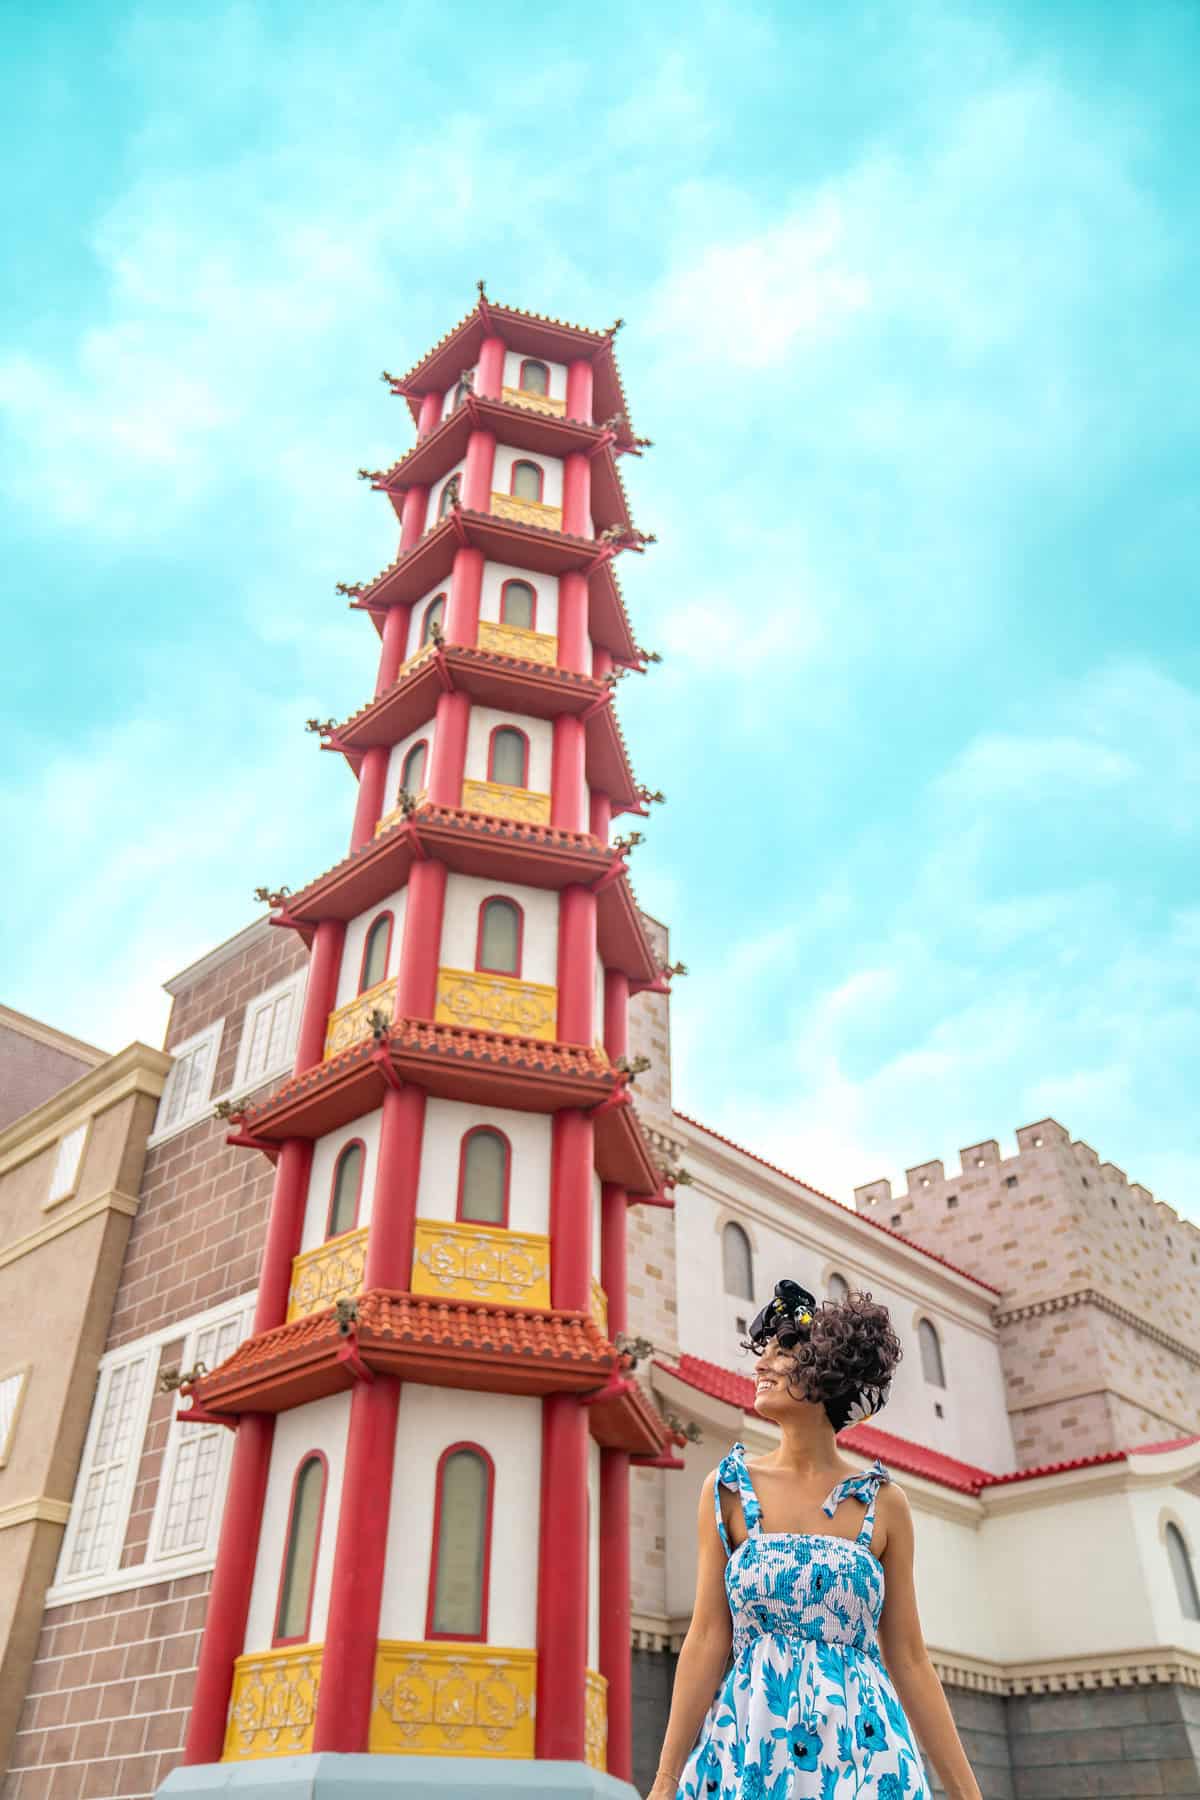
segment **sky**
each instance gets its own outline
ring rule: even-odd
[[[345,853],[353,778],[303,730],[307,716],[344,717],[371,695],[378,641],[333,586],[370,577],[395,555],[395,517],[354,471],[388,464],[412,442],[407,409],[378,380],[410,366],[473,305],[480,276],[494,300],[600,327],[622,316],[618,350],[634,425],[655,447],[623,467],[637,523],[659,542],[620,570],[638,637],[665,661],[621,686],[620,707],[638,778],[667,792],[633,858],[634,887],[689,969],[673,1001],[675,1101],[684,1110],[835,1195],[993,1136],[1011,1154],[1016,1126],[1050,1116],[1198,1223],[1200,645],[1196,628],[1200,12],[1190,5],[698,4],[480,6],[59,2],[11,7],[0,85],[1,222],[11,276],[0,291],[0,458],[5,576],[0,825],[14,872],[0,947],[0,999],[106,1048],[163,1037],[166,978],[256,917],[255,886],[301,885]]]

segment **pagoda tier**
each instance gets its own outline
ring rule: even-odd
[[[205,1416],[233,1416],[249,1412],[277,1413],[351,1388],[363,1369],[431,1386],[512,1395],[567,1393],[589,1396],[588,1417],[591,1436],[600,1446],[648,1456],[658,1455],[671,1433],[652,1403],[636,1383],[620,1378],[620,1356],[589,1314],[487,1304],[383,1290],[369,1290],[356,1296],[354,1320],[344,1324],[328,1309],[247,1339],[225,1362],[192,1385],[190,1398]]]
[[[611,564],[619,546],[488,513],[458,508],[432,527],[415,545],[357,591],[356,605],[372,614],[382,635],[384,614],[393,605],[417,601],[449,577],[458,548],[477,548],[490,561],[557,576],[577,570],[586,576],[588,601],[588,631],[593,645],[608,652],[619,666],[640,667],[642,660]]]
[[[410,486],[435,480],[448,465],[464,460],[471,431],[485,428],[513,447],[561,458],[580,451],[591,459],[591,509],[597,535],[613,526],[630,535],[633,531],[628,502],[613,451],[616,440],[614,432],[579,421],[553,417],[522,404],[468,395],[462,404],[388,470],[379,472],[373,480],[374,488],[387,494],[398,516],[402,516],[404,495]]]

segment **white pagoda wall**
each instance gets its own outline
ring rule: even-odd
[[[339,971],[335,1007],[341,1007],[357,995],[366,935],[372,923],[379,914],[390,911],[394,915],[384,980],[397,974],[400,961],[407,901],[407,886],[387,895],[348,922]]]
[[[360,1227],[370,1223],[374,1194],[382,1113],[378,1107],[315,1141],[300,1248],[302,1253],[324,1242],[335,1163],[342,1149],[357,1138],[364,1145],[364,1162],[357,1223]]]
[[[534,630],[543,634],[557,637],[558,623],[558,578],[553,575],[489,561],[484,565],[480,602],[480,619],[499,623],[503,585],[510,580],[523,581],[534,589],[536,598]]]
[[[487,898],[502,896],[516,901],[523,909],[522,979],[555,986],[557,979],[558,896],[546,890],[453,873],[447,879],[440,961],[443,966],[468,971],[475,969],[480,904]]]
[[[303,1458],[312,1451],[322,1451],[328,1465],[308,1641],[322,1642],[325,1634],[351,1399],[348,1392],[333,1395],[279,1414],[276,1419],[258,1555],[250,1598],[245,1645],[246,1653],[265,1651],[271,1647],[288,1519],[296,1472]]]
[[[525,733],[529,746],[526,788],[538,793],[550,794],[553,730],[549,721],[518,713],[505,712],[474,704],[469,716],[465,770],[466,779],[488,780],[488,763],[491,734],[498,726],[512,726]]]
[[[465,1133],[478,1125],[491,1125],[508,1136],[512,1154],[510,1192],[509,1229],[547,1235],[549,1227],[549,1207],[552,1121],[550,1115],[475,1105],[431,1097],[427,1102],[417,1208],[420,1219],[454,1220],[456,1212],[461,1142]]]
[[[549,378],[548,384],[550,397],[565,400],[567,389],[567,369],[565,363],[547,362],[542,358],[538,358],[548,370]],[[527,360],[522,354],[512,351],[505,351],[502,385],[515,389],[519,388],[522,363]]]

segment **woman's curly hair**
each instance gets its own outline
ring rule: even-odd
[[[836,1433],[855,1419],[878,1412],[886,1404],[895,1368],[904,1353],[886,1307],[874,1302],[869,1292],[851,1292],[842,1301],[823,1301],[814,1312],[810,1325],[802,1330],[796,1343],[781,1352],[792,1359],[794,1366],[786,1381],[793,1398],[822,1404]],[[760,1356],[773,1339],[757,1346],[745,1339],[742,1346]]]

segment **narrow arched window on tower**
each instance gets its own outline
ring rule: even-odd
[[[520,390],[525,393],[541,397],[547,396],[549,392],[549,370],[546,364],[537,360],[527,359],[521,364],[520,377]]]
[[[511,482],[511,492],[515,497],[530,501],[541,501],[543,489],[543,472],[539,465],[522,459],[513,464]]]
[[[389,912],[380,914],[372,923],[366,935],[358,991],[360,995],[385,980],[390,945],[393,915]]]
[[[485,1640],[487,1635],[487,1604],[494,1469],[490,1457],[477,1445],[454,1445],[442,1454],[436,1477],[434,1527],[425,1639]]]
[[[287,1530],[274,1636],[274,1644],[305,1641],[309,1631],[314,1578],[319,1545],[325,1486],[326,1461],[319,1452],[303,1459],[296,1474]]]
[[[430,602],[425,611],[422,623],[419,647],[423,647],[432,640],[434,626],[442,627],[444,620],[446,604],[446,594],[438,594]]]
[[[454,390],[451,405],[451,411],[457,410],[462,405],[471,389],[466,381],[460,380]]]
[[[523,788],[528,785],[528,740],[523,732],[514,727],[498,727],[491,737],[488,780],[496,783]]]
[[[425,783],[428,749],[427,740],[421,740],[410,748],[403,760],[400,783],[400,787],[410,794],[415,795],[424,788]]]
[[[446,517],[455,503],[460,501],[460,475],[454,474],[445,484],[440,494],[438,509],[438,518],[442,519]]]
[[[940,1339],[932,1322],[923,1318],[918,1323],[918,1338],[923,1375],[926,1383],[944,1388],[946,1384]]]
[[[530,584],[519,580],[509,580],[503,584],[500,605],[500,618],[502,623],[529,629],[534,628],[536,599],[534,590]]]
[[[500,897],[483,902],[480,913],[477,955],[477,968],[481,971],[519,975],[521,955],[521,911],[514,902]]]
[[[1188,1548],[1181,1531],[1173,1522],[1168,1522],[1165,1529],[1166,1548],[1180,1606],[1184,1617],[1193,1620],[1200,1620],[1200,1593]]]
[[[834,1272],[830,1275],[827,1287],[828,1298],[834,1302],[840,1304],[846,1299],[850,1291],[848,1282],[840,1273]]]
[[[752,1254],[749,1239],[743,1228],[734,1223],[727,1223],[722,1233],[722,1250],[724,1289],[727,1294],[748,1300],[753,1297],[753,1279]]]
[[[357,1220],[364,1162],[364,1147],[361,1141],[356,1139],[344,1147],[337,1158],[331,1189],[326,1238],[333,1238],[354,1228]]]
[[[489,1127],[477,1127],[463,1137],[461,1149],[458,1212],[459,1220],[498,1226],[506,1226],[510,1161],[509,1141],[499,1132]]]

